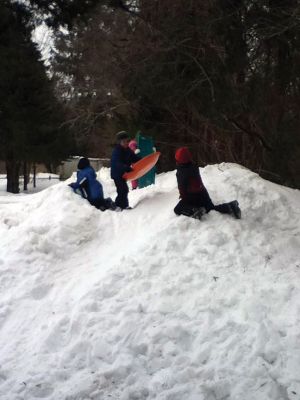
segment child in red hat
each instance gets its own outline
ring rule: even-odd
[[[202,181],[198,167],[192,162],[192,155],[187,147],[182,147],[176,150],[175,156],[177,167],[177,171],[176,175],[177,179],[178,187],[181,199],[174,209],[175,214],[180,215],[185,215],[191,217],[200,219],[202,215],[212,210],[215,210],[221,213],[233,215],[236,219],[241,219],[241,211],[237,201],[235,200],[231,202],[218,205],[214,205]]]

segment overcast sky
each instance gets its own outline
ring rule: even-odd
[[[38,45],[42,55],[43,60],[47,63],[49,59],[51,50],[54,44],[53,35],[51,31],[45,24],[40,24],[33,32],[33,39]]]

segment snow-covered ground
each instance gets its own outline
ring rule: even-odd
[[[59,180],[59,175],[54,174],[50,173],[38,173],[36,176],[36,187],[34,187],[33,179],[33,175],[30,175],[30,182],[29,180],[27,191],[23,191],[23,180],[24,179],[20,178],[20,191],[19,195],[27,194],[36,193],[49,187],[50,186],[57,184]],[[12,194],[7,192],[6,191],[7,182],[6,179],[6,175],[4,174],[0,174],[0,205],[1,203],[1,196],[12,196]]]
[[[242,221],[212,211],[200,221],[184,217],[176,217],[173,210],[178,198],[174,172],[159,175],[155,186],[130,192],[130,200],[133,210],[121,212],[100,212],[72,192],[66,183],[60,183],[37,194],[1,197],[0,209],[0,400],[86,400],[90,399],[103,400],[300,400],[300,192],[267,182],[248,170],[233,164],[207,166],[201,170],[204,181],[215,203],[238,199],[242,210]],[[114,188],[107,169],[102,169],[99,175],[107,195],[114,197]]]

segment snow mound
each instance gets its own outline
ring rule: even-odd
[[[200,172],[215,204],[238,198],[242,211],[242,221],[212,211],[200,221],[174,215],[173,209],[178,199],[175,172],[158,175],[156,186],[130,192],[130,202],[134,209],[120,213],[109,211],[103,213],[90,206],[63,182],[39,193],[21,198],[6,197],[0,208],[1,249],[0,254],[0,398],[6,400],[36,399],[61,400],[113,399],[130,400],[150,399],[169,400],[261,400],[300,399],[299,367],[300,363],[299,337],[300,307],[300,230],[299,191],[282,187],[263,180],[257,175],[235,164],[221,164],[207,167]],[[106,195],[115,196],[108,169],[102,169],[99,173]]]

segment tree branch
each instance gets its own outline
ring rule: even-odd
[[[262,135],[257,132],[250,130],[241,125],[240,123],[235,120],[231,118],[226,116],[227,115],[222,114],[225,120],[229,122],[236,128],[240,131],[252,137],[256,137],[260,142],[265,149],[270,152],[273,150],[272,148],[266,141],[263,137]]]

